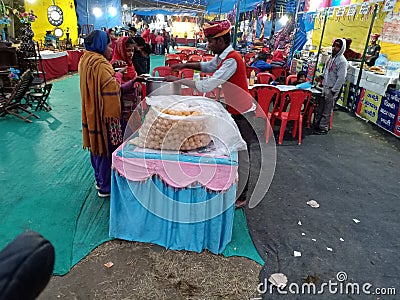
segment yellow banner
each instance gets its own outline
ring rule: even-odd
[[[361,6],[357,6],[357,12],[354,18],[345,16],[343,17],[339,17],[333,16],[327,20],[322,46],[325,47],[331,46],[332,42],[335,38],[351,38],[352,40],[351,49],[362,54],[367,40],[367,36],[372,18],[372,14],[363,17],[358,13]],[[400,46],[395,44],[381,42],[381,53],[387,54],[389,60],[396,61],[400,61]],[[318,46],[321,38],[323,24],[323,20],[316,19],[315,22],[312,40],[312,44]],[[381,33],[386,15],[388,13],[379,12],[376,17],[373,28],[372,33]],[[395,9],[399,10],[400,5],[398,1]],[[347,14],[348,8],[347,7],[346,12]]]
[[[378,115],[378,111],[381,104],[382,96],[371,91],[367,90],[365,90],[364,96],[362,100],[362,105],[360,113],[360,117],[361,116],[373,122],[373,123],[377,123]]]
[[[33,10],[35,15],[39,16],[38,17],[35,22],[32,23],[32,29],[35,35],[34,40],[44,43],[44,37],[47,31],[52,31],[56,28],[48,22],[47,15],[47,8],[52,5],[53,5],[52,0],[29,1],[25,0],[24,3],[26,11]],[[76,45],[78,41],[77,17],[76,16],[74,1],[60,1],[56,4],[63,10],[64,23],[58,27],[63,30],[64,34],[60,39],[65,40],[66,38],[65,33],[69,27],[70,37],[73,45]]]

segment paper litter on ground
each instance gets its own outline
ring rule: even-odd
[[[353,220],[355,223],[359,223],[361,221],[357,219],[353,219]]]
[[[319,208],[319,206],[320,206],[318,202],[314,200],[311,200],[306,203],[313,208]]]
[[[333,250],[334,249],[328,247],[326,248],[327,250],[332,252]]]
[[[300,257],[301,256],[301,252],[297,251],[294,251],[294,257]]]
[[[104,266],[108,268],[110,268],[114,265],[113,262],[110,261],[110,262],[105,263]]]
[[[301,227],[302,223],[301,221],[300,221],[298,221],[298,225],[300,225]]]

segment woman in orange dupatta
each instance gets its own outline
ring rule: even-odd
[[[141,100],[142,93],[140,84],[136,82],[137,78],[137,74],[132,60],[134,52],[135,44],[134,40],[130,37],[123,37],[119,38],[114,49],[111,64],[116,65],[121,65],[125,66],[126,70],[122,73],[116,73],[115,76],[117,80],[121,85],[121,91],[122,113],[124,124],[127,124],[130,117],[132,113]]]
[[[98,30],[94,30],[85,38],[84,43],[86,50],[82,56],[78,68],[80,76],[80,88],[82,100],[82,123],[83,145],[84,149],[88,148],[90,152],[91,162],[94,170],[98,192],[98,196],[103,197],[109,197],[111,189],[111,154],[122,142],[122,133],[120,120],[121,116],[120,95],[120,86],[114,76],[115,72],[108,60],[112,51],[110,39],[106,32]]]

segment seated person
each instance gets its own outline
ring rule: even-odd
[[[279,50],[275,50],[273,53],[273,55],[271,63],[271,68],[287,68],[287,64],[283,56],[283,52]]]
[[[262,72],[270,71],[271,69],[271,65],[266,62],[267,57],[267,53],[265,52],[259,52],[257,56],[255,61],[250,65],[257,68]]]
[[[297,81],[293,83],[295,84],[293,85],[297,85],[303,83],[307,81],[307,74],[303,71],[299,71],[297,74]]]

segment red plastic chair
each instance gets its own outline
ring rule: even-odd
[[[290,85],[297,81],[297,75],[289,75],[286,79],[286,80],[285,84],[288,85]]]
[[[188,58],[188,62],[201,62],[203,59],[203,57],[199,55],[190,55]]]
[[[254,69],[256,75],[261,72],[260,69],[259,69],[255,67],[248,66],[247,68],[246,66],[246,72],[247,78],[250,78],[251,73]]]
[[[156,76],[157,72],[159,77],[164,77],[170,75],[171,75],[171,67],[167,66],[158,66],[160,67],[155,67],[152,72],[152,76]]]
[[[176,53],[175,55],[179,56],[181,61],[187,61],[187,55],[184,53]]]
[[[202,59],[203,62],[207,62],[212,60],[214,57],[212,56],[203,56]]]
[[[261,72],[257,74],[257,84],[268,84],[275,80],[275,78],[271,73],[267,72]]]
[[[295,89],[297,90],[288,91],[281,94],[281,100],[279,104],[279,109],[277,109],[272,113],[271,122],[271,127],[273,128],[276,119],[281,119],[280,132],[278,142],[278,144],[282,144],[283,139],[286,127],[288,121],[294,121],[292,132],[292,137],[295,137],[298,129],[298,144],[301,145],[302,133],[302,128],[303,116],[301,112],[302,108],[305,102],[305,110],[307,110],[312,95],[311,91],[305,90]],[[266,140],[268,142],[269,135]]]
[[[256,55],[256,53],[252,52],[248,52],[250,53],[246,53],[244,56],[244,60],[246,64],[251,64],[250,62],[254,61],[254,59]]]
[[[179,79],[180,78],[193,79],[194,75],[194,70],[192,69],[185,68],[181,70],[180,70],[178,74]],[[183,86],[182,85],[181,91],[181,95],[186,96],[190,96],[194,95],[194,89],[189,87]]]
[[[194,54],[202,56],[208,52],[206,50],[198,49],[199,50],[195,50],[194,53]]]
[[[255,116],[261,118],[267,118],[270,120],[272,115],[269,111],[271,101],[274,99],[274,104],[279,103],[281,94],[278,88],[277,88],[273,86],[256,86],[258,87],[253,87],[251,91],[251,95],[255,98],[257,98],[258,105],[255,111]]]
[[[206,53],[201,56],[206,57],[210,57],[214,58],[215,55],[214,54]]]
[[[170,67],[174,65],[182,63],[181,62],[181,60],[179,59],[169,59],[165,60],[165,66],[169,66]]]
[[[192,51],[192,50],[187,49],[183,49],[179,52],[182,53],[183,53],[188,56],[191,55]]]
[[[166,54],[165,56],[165,60],[173,59],[182,60],[180,56],[177,54]]]
[[[317,106],[317,103],[310,103],[310,104],[307,109],[306,114],[306,127],[309,128],[311,127],[311,123],[313,114]],[[330,120],[329,125],[329,129],[332,129],[333,123],[333,118],[334,112],[332,111]]]
[[[284,83],[286,79],[286,69],[284,68],[278,67],[276,68],[272,68],[271,70],[271,74],[274,75],[276,81],[278,81],[280,83]]]
[[[178,74],[178,77],[181,78],[188,78],[192,79],[194,76],[194,71],[193,69],[185,68],[181,70],[180,70]]]

